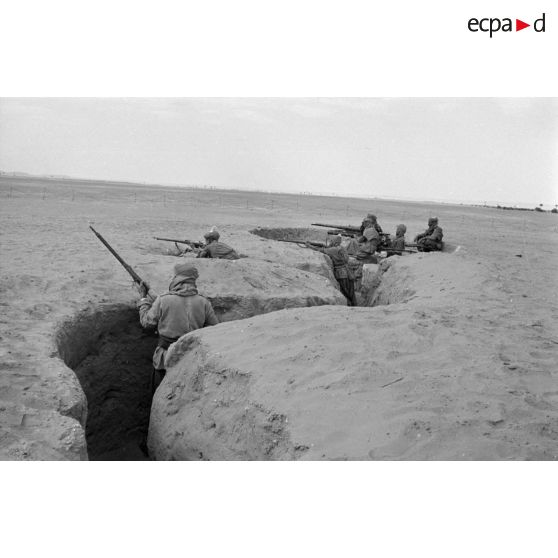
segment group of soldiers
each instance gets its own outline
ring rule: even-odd
[[[425,232],[416,236],[412,245],[406,245],[405,234],[407,230],[405,224],[399,224],[396,229],[395,239],[391,239],[384,233],[374,214],[369,213],[362,222],[358,235],[343,243],[342,235],[335,235],[327,247],[318,247],[310,243],[306,243],[307,247],[325,254],[330,257],[336,278],[349,306],[357,306],[355,290],[359,289],[362,280],[363,266],[369,263],[378,263],[379,259],[396,255],[402,255],[408,246],[416,247],[417,251],[437,251],[442,249],[443,230],[438,226],[438,220],[435,216],[428,220],[428,227]]]
[[[185,334],[203,327],[215,325],[219,322],[210,302],[198,293],[196,282],[199,275],[195,265],[186,262],[175,265],[174,272],[167,291],[159,296],[153,296],[143,281],[137,285],[141,297],[138,304],[141,325],[146,328],[154,328],[158,330],[159,340],[153,356],[152,393],[156,390],[166,372],[165,359],[169,346]],[[362,222],[358,235],[344,243],[342,235],[334,235],[327,247],[319,247],[306,242],[307,247],[322,252],[331,259],[335,277],[349,306],[357,306],[355,288],[362,277],[362,266],[367,263],[377,263],[382,251],[385,257],[402,254],[406,246],[405,240],[406,226],[402,224],[397,226],[395,238],[391,241],[388,235],[384,234],[374,214],[368,214]],[[214,227],[204,235],[205,244],[196,248],[189,248],[189,252],[195,251],[197,258],[212,258],[232,260],[240,259],[238,253],[231,247],[219,241],[221,235]],[[429,218],[427,230],[414,238],[415,245],[419,251],[441,250],[443,234],[436,218]]]

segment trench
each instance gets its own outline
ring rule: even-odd
[[[57,332],[56,340],[59,354],[67,366],[74,371],[86,396],[88,409],[85,430],[89,460],[138,460],[147,459],[146,443],[151,403],[151,359],[157,340],[155,333],[141,328],[136,307],[121,304],[114,304],[83,312],[64,324]]]
[[[355,275],[355,291],[357,307],[368,307],[383,304],[382,299],[375,296],[376,291],[380,283],[383,271],[378,264],[366,264],[363,266],[350,266],[352,271]],[[257,228],[249,231],[252,234],[264,239],[281,242],[304,241],[326,243],[330,237],[327,233],[325,229],[321,230],[310,228]],[[336,285],[339,290],[339,285]]]
[[[142,460],[149,459],[146,442],[149,424],[152,395],[151,390],[152,355],[157,343],[156,333],[140,327],[137,308],[127,304],[105,304],[78,314],[61,326],[56,333],[58,352],[65,364],[74,371],[86,396],[88,409],[85,428],[89,460]],[[328,236],[322,230],[294,229],[258,229],[249,232],[270,240],[307,240],[324,242]],[[216,300],[213,307],[220,318],[224,313],[241,320],[248,310],[250,315],[255,315],[252,309],[245,309],[236,301],[221,308]],[[372,296],[380,283],[381,272],[373,275],[374,281],[362,295],[363,305],[372,306],[394,302]]]

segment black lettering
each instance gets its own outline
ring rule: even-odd
[[[504,32],[508,32],[512,31],[512,23],[511,19],[507,18],[504,18],[502,21],[503,24],[501,30]]]
[[[479,25],[481,31],[486,32],[490,30],[488,29],[483,27],[483,22],[487,22],[489,21],[488,18],[483,18],[485,19],[481,19]]]
[[[543,13],[541,18],[535,20],[534,25],[534,30],[537,32],[545,32],[545,13]],[[542,22],[542,27],[539,29],[537,26],[538,22]]]
[[[478,32],[478,26],[479,23],[477,19],[475,18],[471,18],[468,22],[468,27],[469,31],[474,32]],[[476,25],[477,27],[477,29],[473,29],[472,26],[472,25]]]
[[[490,18],[490,37],[492,38],[493,33],[499,31],[501,27],[501,23],[499,19],[497,18]],[[493,27],[493,22],[497,22],[497,27]]]

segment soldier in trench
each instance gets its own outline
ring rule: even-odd
[[[334,270],[334,275],[339,284],[341,291],[346,298],[348,306],[356,306],[357,302],[355,294],[354,276],[352,270],[348,267],[349,257],[344,247],[341,246],[342,235],[337,235],[332,238],[328,247],[319,247],[306,243],[306,246],[316,251],[322,252],[330,258],[332,262]]]
[[[428,227],[425,232],[416,236],[414,240],[417,244],[418,250],[426,252],[435,251],[441,251],[443,246],[443,233],[442,228],[438,226],[438,217],[431,217],[428,221]]]
[[[363,235],[365,230],[370,227],[373,227],[380,236],[383,232],[382,227],[378,224],[376,215],[372,214],[373,213],[368,213],[364,220],[362,222],[360,229],[360,234]]]
[[[358,238],[359,248],[355,256],[358,261],[363,264],[370,263],[378,263],[376,252],[380,243],[380,236],[376,228],[371,223],[363,232],[361,237]]]
[[[405,248],[405,240],[406,226],[403,224],[399,224],[396,229],[396,235],[394,239],[390,241],[387,250],[387,256],[398,255],[402,255],[403,251]]]
[[[198,258],[213,258],[233,260],[239,259],[239,256],[233,248],[226,244],[219,241],[220,235],[218,231],[213,227],[209,232],[204,235],[206,242],[206,244],[197,255]]]
[[[154,301],[149,297],[143,281],[138,287],[141,298],[138,304],[141,325],[145,328],[157,328],[159,336],[158,344],[153,354],[152,395],[164,377],[166,372],[165,359],[169,346],[186,333],[208,326],[216,325],[218,322],[211,304],[207,299],[197,293],[196,280],[199,275],[196,267],[188,263],[174,265],[174,276],[170,283],[168,291],[156,297]]]

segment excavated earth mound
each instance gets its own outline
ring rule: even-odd
[[[314,273],[286,266],[281,263],[274,263],[246,258],[237,260],[195,260],[200,274],[199,283],[204,287],[199,291],[210,300],[216,313],[221,321],[230,321],[287,308],[323,305],[346,305],[346,300],[337,287],[337,283]]]
[[[222,241],[232,246],[243,257],[276,263],[314,273],[322,276],[335,283],[331,261],[322,254],[308,249],[301,249],[297,244],[277,242],[279,240],[299,240],[321,242],[325,242],[328,236],[323,231],[307,228],[258,228],[250,231],[235,231],[228,234],[222,234]],[[147,255],[152,254],[178,257],[179,253],[174,243],[150,239],[137,244],[136,247],[140,253]],[[194,257],[194,253],[185,255],[185,257]],[[185,245],[179,244],[180,249],[184,249]]]
[[[558,432],[553,345],[536,336],[509,308],[509,300],[498,284],[472,263],[455,255],[421,254],[411,258],[388,259],[381,267],[382,280],[372,296],[375,308],[322,307],[286,310],[201,330],[185,336],[171,348],[168,374],[154,397],[148,441],[151,457],[161,459],[556,459]],[[491,337],[496,328],[495,313],[509,324],[508,338],[492,346]],[[488,302],[492,312],[483,311]]]
[[[296,244],[284,242],[278,240],[300,240],[326,243],[327,235],[323,231],[307,228],[258,228],[238,236],[237,244],[242,252],[251,258],[281,263],[287,266],[311,272],[324,277],[335,283],[331,260],[321,253],[308,249],[302,248]]]

